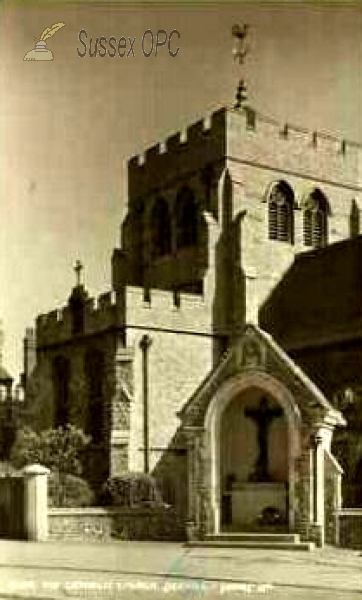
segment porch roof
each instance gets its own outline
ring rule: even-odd
[[[308,398],[308,406],[311,410],[318,409],[322,411],[324,421],[333,426],[337,425],[344,426],[346,422],[341,412],[334,408],[321,391],[293,360],[277,343],[270,335],[254,324],[247,324],[243,332],[234,344],[224,355],[216,366],[206,377],[178,414],[180,419],[184,420],[204,396],[208,398],[226,379],[240,372],[250,372],[251,368],[241,366],[238,362],[237,355],[239,349],[246,337],[253,339],[263,346],[270,360],[266,359],[264,364],[257,366],[255,370],[267,372],[272,376],[277,377],[270,366],[273,361],[282,365],[282,370],[289,380],[293,381],[293,386],[296,387],[295,381],[299,382],[297,386],[302,388]]]

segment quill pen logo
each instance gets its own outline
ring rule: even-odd
[[[56,23],[50,27],[46,28],[41,35],[40,39],[34,38],[36,43],[35,48],[29,51],[24,57],[23,61],[42,61],[46,60],[48,61],[54,59],[52,52],[46,48],[46,40],[51,37],[60,29],[65,26],[65,23]]]

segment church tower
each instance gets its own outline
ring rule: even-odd
[[[239,79],[235,105],[217,111],[128,160],[128,210],[122,225],[120,245],[112,255],[111,292],[91,300],[80,280],[81,266],[77,265],[77,283],[65,307],[37,317],[37,362],[31,384],[37,420],[45,419],[41,427],[67,418],[92,435],[93,462],[105,467],[98,479],[132,470],[154,474],[162,488],[165,501],[176,506],[180,516],[194,527],[197,536],[217,534],[225,524],[225,496],[233,497],[234,526],[244,526],[248,519],[255,525],[263,509],[275,501],[284,527],[301,532],[306,540],[324,543],[324,463],[336,482],[341,477],[329,449],[333,428],[344,423],[342,416],[271,335],[275,312],[265,309],[270,298],[301,254],[313,262],[330,244],[359,234],[362,150],[355,144],[266,117],[247,103],[245,77]],[[245,42],[248,27],[232,29],[237,44],[233,55],[242,64],[247,53]]]
[[[298,255],[356,235],[359,221],[361,149],[352,143],[289,124],[283,125],[244,105],[220,110],[204,121],[200,121],[129,161],[128,170],[129,194],[128,213],[122,226],[121,248],[113,251],[112,282],[116,291],[127,285],[142,286],[146,299],[150,289],[171,290],[176,296],[182,292],[189,292],[204,298],[212,307],[213,330],[223,337],[233,336],[247,322],[258,323],[258,313],[270,294]]]

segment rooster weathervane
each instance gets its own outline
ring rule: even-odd
[[[246,40],[250,26],[249,24],[245,24],[242,26],[235,24],[232,28],[232,35],[234,39],[234,45],[233,52],[234,60],[237,60],[240,65],[244,64],[245,58],[250,51],[250,47],[246,44]],[[246,88],[243,76],[239,81],[237,89],[236,98],[236,102],[234,106],[237,109],[241,107],[243,103],[247,100],[246,92]]]

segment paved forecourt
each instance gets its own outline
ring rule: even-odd
[[[327,548],[310,552],[295,552],[216,548],[186,548],[180,544],[137,542],[99,543],[32,543],[0,541],[0,594],[8,598],[24,597],[41,598],[79,597],[108,598],[157,598],[164,594],[169,598],[200,597],[215,598],[230,595],[246,595],[250,598],[268,597],[323,598],[331,597],[347,599],[361,597],[362,589],[362,552]]]

